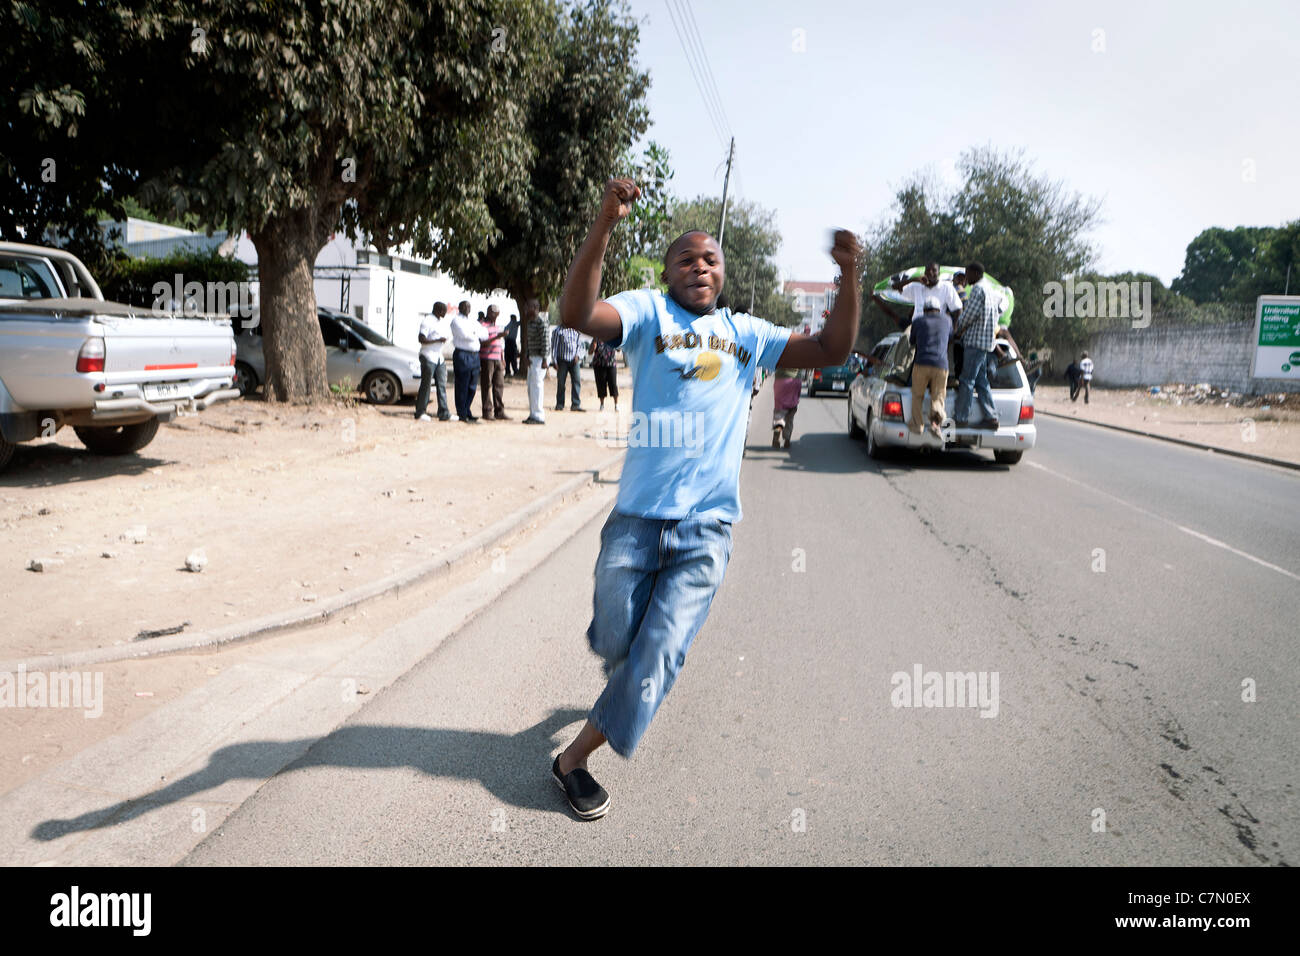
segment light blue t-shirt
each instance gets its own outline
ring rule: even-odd
[[[621,293],[607,300],[619,313],[623,326],[621,344],[634,380],[632,417],[628,430],[628,445],[615,510],[647,518],[680,519],[689,515],[735,522],[741,518],[738,481],[747,428],[752,384],[757,367],[774,369],[789,339],[790,330],[744,313],[723,309],[704,316],[696,316],[658,290],[640,289]]]

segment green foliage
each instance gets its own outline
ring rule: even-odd
[[[602,272],[602,294],[606,296],[629,289],[638,288],[653,288],[663,292],[667,292],[667,287],[662,281],[661,276],[663,269],[663,261],[647,256],[635,255],[622,264],[615,263]]]
[[[1183,273],[1172,282],[1172,289],[1198,303],[1221,302],[1253,303],[1260,294],[1282,294],[1285,288],[1287,267],[1291,268],[1292,287],[1300,289],[1297,277],[1300,272],[1300,219],[1279,227],[1256,227],[1240,226],[1230,229],[1211,227],[1201,232],[1187,247]]]
[[[775,213],[745,199],[729,199],[726,226],[722,245],[725,267],[724,296],[735,311],[748,312],[752,313],[776,324],[790,326],[799,319],[791,300],[781,292],[780,271],[775,259],[782,243]],[[722,197],[698,197],[692,200],[673,202],[668,229],[655,255],[661,266],[669,243],[684,232],[698,229],[717,236]],[[828,273],[836,268],[828,258]]]
[[[106,298],[111,300],[144,307],[152,307],[157,297],[153,291],[156,283],[165,283],[169,288],[174,285],[176,274],[182,276],[182,283],[199,282],[205,285],[210,282],[229,283],[243,283],[249,280],[249,267],[241,261],[220,256],[215,248],[202,252],[178,250],[163,258],[119,258],[110,270],[96,277]]]
[[[611,238],[605,259],[607,265],[602,274],[602,295],[609,296],[628,288],[644,286],[643,269],[650,264],[656,282],[662,266],[654,261],[666,245],[672,198],[668,184],[674,174],[670,165],[668,151],[653,141],[648,144],[642,159],[636,160],[628,153],[618,167],[619,175],[629,175],[641,189],[641,194],[628,217],[621,222]]]
[[[619,172],[620,159],[648,126],[648,110],[644,101],[650,76],[636,69],[630,52],[636,49],[640,31],[624,5],[606,0],[583,0],[562,13],[550,26],[546,43],[536,61],[554,65],[543,72],[529,95],[518,100],[516,112],[531,150],[519,159],[524,172],[518,181],[499,181],[484,195],[486,218],[477,228],[446,228],[433,246],[438,260],[459,282],[471,289],[507,288],[516,299],[536,294],[544,303],[558,292],[577,249],[589,229],[608,179]],[[475,136],[474,162],[479,151],[494,151],[499,147],[491,136]],[[666,155],[647,159],[652,166],[662,162],[667,180]]]

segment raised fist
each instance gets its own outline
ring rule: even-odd
[[[852,231],[840,229],[834,232],[834,244],[831,250],[831,257],[840,267],[842,275],[848,276],[855,273],[857,258],[861,251],[857,237]]]
[[[629,178],[615,178],[608,181],[602,202],[601,217],[612,223],[617,223],[630,214],[633,202],[642,194],[638,186]]]

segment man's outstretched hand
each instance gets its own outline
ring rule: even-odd
[[[633,204],[641,195],[639,187],[629,178],[615,178],[608,181],[602,202],[600,217],[612,225],[620,221],[629,215]]]
[[[856,236],[852,231],[840,229],[834,232],[834,244],[831,250],[831,257],[839,265],[843,276],[856,275],[856,266],[857,258],[860,253],[860,245]]]

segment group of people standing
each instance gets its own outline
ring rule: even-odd
[[[457,312],[449,318],[446,302],[436,301],[419,328],[421,383],[416,397],[415,418],[419,421],[433,421],[428,413],[431,385],[436,394],[438,420],[476,423],[482,420],[510,420],[504,409],[503,393],[505,377],[519,375],[521,357],[527,376],[530,412],[523,424],[545,424],[541,388],[546,375],[548,347],[552,358],[549,367],[557,370],[556,411],[564,410],[566,378],[571,386],[570,410],[581,413],[580,364],[581,341],[578,331],[558,326],[547,340],[547,324],[540,314],[538,300],[530,297],[520,303],[523,319],[513,315],[504,328],[498,326],[500,310],[492,304],[473,321],[470,301],[460,301]],[[617,362],[614,348],[593,341],[589,347],[601,410],[608,394],[618,409]],[[443,350],[449,339],[453,346],[452,366],[454,413],[447,404],[448,375]],[[482,382],[481,417],[473,414],[474,398]],[[522,350],[516,337],[522,329]]]
[[[416,400],[415,418],[420,421],[432,421],[427,413],[431,384],[435,386],[439,420],[475,423],[481,420],[509,420],[504,410],[503,394],[505,370],[505,340],[512,326],[517,329],[517,318],[504,329],[498,327],[499,309],[493,304],[475,320],[471,316],[471,302],[461,301],[456,314],[449,319],[446,303],[436,302],[419,329],[421,381]],[[447,407],[447,372],[443,349],[449,339],[454,347],[452,362],[455,414]],[[473,404],[482,377],[482,418],[473,414]]]

